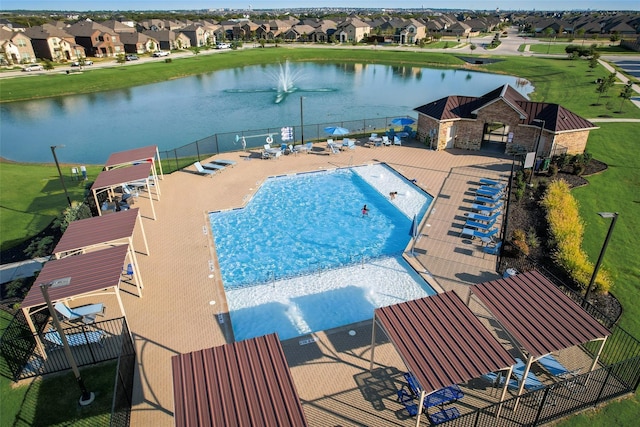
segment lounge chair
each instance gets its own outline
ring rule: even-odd
[[[356,147],[355,142],[353,139],[349,139],[345,138],[346,143],[346,147],[351,150],[354,150]],[[343,142],[343,146],[345,145]]]
[[[432,425],[437,425],[457,418],[461,415],[459,411],[455,406],[451,408],[447,408],[433,414],[428,415],[430,421]]]
[[[293,150],[294,153],[299,152],[305,152],[308,154],[311,150],[312,152],[312,142],[307,142],[306,144],[300,145],[294,147]]]
[[[485,231],[491,229],[491,227],[495,224],[496,220],[495,219],[487,223],[474,221],[470,219],[465,222],[465,228],[473,228]]]
[[[503,205],[503,201],[501,201],[491,206],[483,204],[472,204],[471,207],[474,210],[479,212],[483,212],[488,214],[492,214],[494,211],[498,211]]]
[[[491,372],[486,374],[482,375],[483,378],[492,384],[493,387],[498,387],[503,385],[505,380],[505,375],[498,373]],[[518,389],[518,382],[514,379],[509,379],[508,388],[514,389]]]
[[[93,323],[97,315],[103,315],[105,307],[102,303],[86,305],[71,309],[64,302],[57,302],[54,306],[55,310],[67,321],[71,321],[81,319],[86,324]]]
[[[526,390],[531,391],[544,387],[544,385],[530,369],[524,381]],[[514,376],[518,379],[519,382],[522,382],[525,365],[519,358],[515,358],[516,363],[514,366],[512,371]]]
[[[327,140],[327,146],[329,149],[331,154],[339,154],[340,152],[340,146],[335,143],[334,143],[332,139],[328,139],[330,140]]]
[[[213,163],[214,162],[210,162],[210,163],[201,164],[204,169],[217,171],[221,171],[225,169],[225,166]]]
[[[390,146],[391,144],[391,143],[388,136],[387,137],[386,135],[382,137],[382,144],[384,144],[386,146]]]
[[[405,387],[397,391],[398,401],[400,403],[405,407],[410,416],[416,416],[418,412],[418,405],[415,403],[413,398],[410,393],[405,390]]]
[[[495,204],[499,202],[502,196],[503,195],[499,194],[493,197],[489,197],[478,195],[477,194],[474,200],[477,202],[487,204]]]
[[[473,238],[477,237],[489,239],[499,231],[499,229],[498,228],[494,228],[485,232],[486,231],[482,231],[470,228],[464,228],[460,234],[461,238],[463,236],[467,236]]]
[[[264,159],[277,158],[282,154],[282,151],[278,148],[272,148],[268,143],[263,145],[264,149],[262,153],[262,158]]]
[[[496,212],[491,215],[485,215],[478,213],[469,212],[465,214],[467,218],[477,221],[484,221],[488,222],[497,220],[501,213],[500,212]]]
[[[479,187],[479,190],[484,190],[482,191],[489,192],[495,194],[502,193],[503,189],[496,187],[483,185]]]
[[[232,167],[236,165],[236,161],[224,159],[214,159],[212,162],[212,163],[221,165],[226,166],[228,166]]]
[[[214,170],[208,170],[204,169],[200,162],[196,162],[193,164],[196,169],[196,172],[201,175],[208,176],[212,176],[217,172]]]
[[[552,375],[564,379],[579,374],[580,369],[574,370],[569,370],[563,365],[551,354],[547,354],[536,361],[544,368],[544,369]]]
[[[393,138],[394,145],[402,145],[401,138],[399,136],[395,135]]]
[[[91,331],[88,331],[71,334],[66,334],[67,341],[70,347],[85,345],[87,344],[98,343],[101,347],[102,345],[101,341],[104,336],[104,331],[100,330],[95,330]],[[44,339],[50,343],[57,347],[62,347],[63,343],[62,339],[57,331],[51,331],[44,334]]]
[[[452,385],[433,392],[425,397],[424,406],[426,408],[437,406],[440,406],[452,403],[464,397],[464,394],[458,385]]]
[[[498,242],[492,246],[484,246],[482,249],[484,253],[493,255],[497,255],[501,247],[502,243],[502,241]]]
[[[480,187],[480,188],[476,190],[476,195],[481,196],[492,198],[496,197],[501,198],[503,194],[501,193],[503,192],[499,191],[487,190],[486,187]]]
[[[501,186],[506,186],[505,184],[499,181],[487,178],[482,178],[480,179],[479,180],[480,184],[492,186],[498,186],[503,185]]]

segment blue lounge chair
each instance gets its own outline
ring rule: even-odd
[[[466,213],[466,217],[472,220],[489,222],[494,221],[494,222],[499,218],[500,214],[500,212],[496,212],[491,215],[485,215],[477,213]]]
[[[101,303],[82,306],[71,309],[64,302],[57,302],[54,306],[55,310],[63,316],[65,320],[71,321],[81,319],[85,324],[94,323],[96,315],[102,315],[104,312],[104,305]]]
[[[447,408],[433,414],[429,414],[429,419],[433,425],[437,425],[454,419],[460,417],[460,413],[458,409],[454,407],[450,408]]]
[[[440,406],[452,403],[464,397],[464,394],[457,384],[440,389],[426,396],[423,407],[427,408],[436,406]]]
[[[476,237],[489,239],[499,231],[498,228],[494,228],[485,232],[479,230],[468,228],[464,228],[460,234],[460,236],[468,236],[472,238]]]
[[[494,194],[502,193],[503,190],[496,187],[488,186],[487,186],[484,185],[479,187],[479,190],[484,190],[482,191],[490,192]]]
[[[495,204],[499,202],[502,196],[501,194],[492,197],[490,196],[484,196],[478,195],[475,197],[475,201],[480,203],[489,204]]]
[[[565,378],[579,374],[579,370],[569,370],[563,365],[551,354],[548,354],[537,360],[539,364],[543,366],[544,369],[552,375],[561,378]]]
[[[471,207],[474,210],[480,212],[486,212],[490,214],[498,210],[503,206],[503,202],[501,201],[492,206],[481,204],[472,204]]]
[[[499,181],[487,178],[483,178],[479,179],[480,184],[485,185],[493,186],[497,187],[501,186],[506,187],[506,184],[503,183]]]
[[[491,246],[485,246],[482,248],[483,252],[489,254],[493,255],[497,255],[499,253],[502,243],[502,241],[498,241],[495,245]]]
[[[526,390],[531,391],[539,389],[544,387],[544,385],[530,369],[527,376],[524,380],[524,386]],[[518,379],[519,383],[523,381],[523,376],[525,365],[519,358],[516,358],[516,363],[514,366],[512,371],[514,376]]]
[[[403,375],[411,391],[415,396],[419,395],[421,390],[415,378],[411,373],[407,372],[403,374]]]
[[[493,387],[498,387],[503,385],[505,380],[505,376],[500,373],[489,372],[491,373],[484,374],[482,377],[486,380],[491,383]],[[508,388],[514,389],[518,389],[518,382],[513,379],[509,379]]]
[[[96,330],[94,331],[89,331],[70,334],[66,334],[67,341],[70,347],[78,346],[95,343],[102,345],[101,341],[104,335],[104,331],[100,330]],[[63,345],[62,339],[57,331],[51,331],[44,334],[45,340],[58,347],[62,347]]]
[[[215,170],[208,170],[204,169],[200,162],[196,162],[192,165],[195,167],[198,174],[212,177],[216,172]]]
[[[477,189],[476,191],[476,195],[481,196],[492,198],[496,198],[496,197],[500,198],[503,196],[502,192],[496,192],[480,187],[482,188]]]
[[[397,391],[398,401],[400,403],[405,407],[410,416],[416,416],[418,412],[418,405],[414,403],[414,400],[410,393],[405,390],[405,387]]]
[[[485,231],[491,229],[491,227],[495,224],[496,220],[495,219],[487,223],[474,221],[472,220],[467,220],[465,223],[465,228],[473,228]]]

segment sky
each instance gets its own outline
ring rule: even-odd
[[[31,10],[72,10],[79,11],[102,10],[173,10],[196,9],[244,8],[263,9],[318,7],[390,8],[421,8],[448,9],[452,8],[463,9],[476,9],[493,10],[497,8],[504,10],[582,10],[590,9],[595,10],[640,10],[640,1],[636,0],[523,0],[495,0],[487,2],[480,0],[434,0],[427,1],[413,0],[315,0],[247,0],[243,1],[231,0],[103,0],[0,0],[0,10],[26,9]]]

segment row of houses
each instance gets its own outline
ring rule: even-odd
[[[596,14],[592,13],[576,14],[500,14],[497,10],[495,14],[479,15],[459,14],[439,14],[409,18],[397,16],[363,16],[352,14],[343,18],[298,18],[290,15],[283,19],[255,20],[247,17],[216,22],[204,19],[198,21],[151,19],[136,22],[123,18],[98,22],[86,19],[70,24],[60,21],[28,28],[20,28],[5,21],[0,28],[0,60],[6,65],[35,62],[38,58],[54,61],[67,61],[87,57],[112,57],[121,54],[141,54],[162,50],[185,49],[195,47],[211,46],[220,41],[274,40],[323,43],[330,42],[348,43],[361,42],[397,43],[410,45],[439,36],[454,36],[460,39],[498,30],[503,25],[519,25],[523,31],[539,34],[551,32],[555,34],[637,34],[640,30],[640,14],[635,13]]]
[[[457,21],[454,16],[444,15],[429,20],[393,17],[366,19],[353,15],[338,21],[318,18],[304,19],[292,18],[255,21],[246,18],[217,22],[203,20],[195,22],[189,20],[177,21],[153,19],[137,22],[122,20],[111,20],[100,22],[85,20],[70,24],[59,21],[27,28],[19,28],[7,25],[0,27],[0,48],[4,65],[35,62],[38,58],[59,62],[69,61],[87,57],[112,57],[122,54],[141,54],[162,50],[187,49],[193,47],[211,46],[220,41],[276,40],[310,42],[337,42],[346,43],[378,40],[376,41],[406,44],[415,44],[435,34],[473,35],[491,31],[502,22],[498,17],[483,17],[463,22]]]

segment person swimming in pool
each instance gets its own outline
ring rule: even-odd
[[[363,217],[367,215],[368,215],[369,209],[366,204],[365,204],[362,209],[362,215]]]
[[[398,192],[396,191],[392,192],[390,192],[389,195],[391,200],[395,199],[395,198],[398,194]]]

